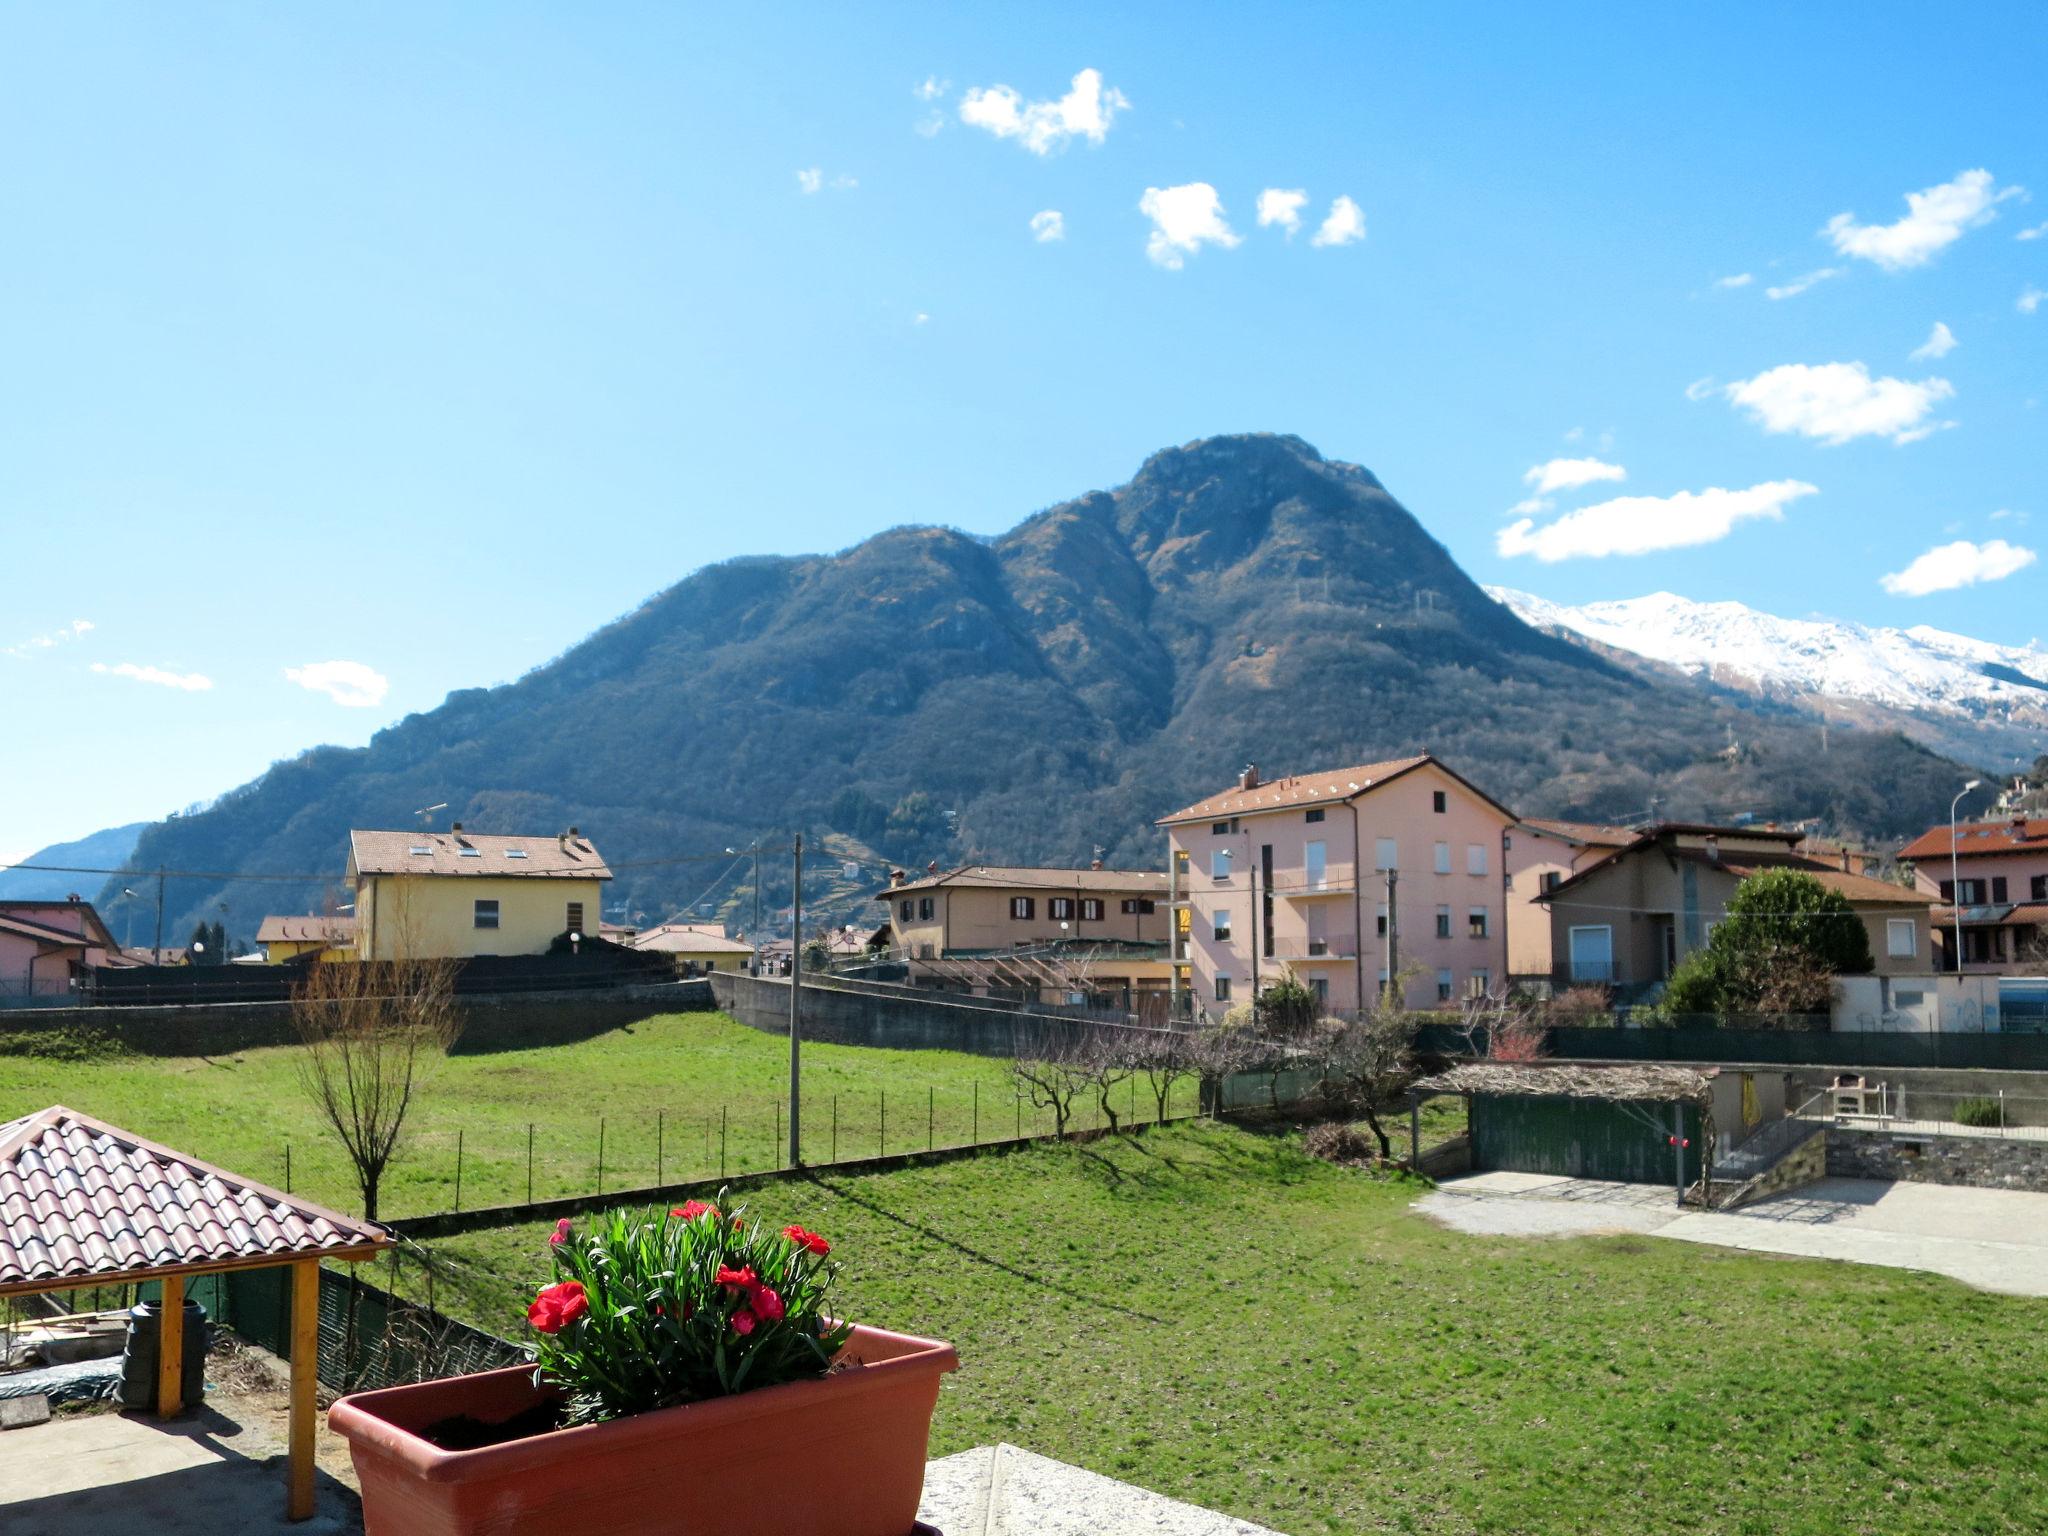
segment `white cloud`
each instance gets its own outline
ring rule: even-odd
[[[1711,397],[1720,391],[1711,374],[1695,380],[1687,385],[1684,392],[1687,399],[1693,401],[1700,401]]]
[[[2015,234],[2015,239],[2021,241],[2031,241],[2048,236],[2048,221],[2041,224],[2021,229]]]
[[[913,126],[914,131],[924,138],[934,138],[944,129],[946,119],[942,113],[933,110]]]
[[[1036,242],[1046,243],[1064,240],[1065,231],[1063,214],[1059,210],[1047,209],[1034,214],[1028,224]]]
[[[1065,146],[1075,136],[1100,144],[1117,114],[1131,105],[1121,91],[1103,86],[1101,72],[1090,67],[1076,74],[1066,95],[1058,99],[1026,102],[1018,91],[1006,85],[968,89],[960,100],[959,115],[963,123],[984,129],[999,138],[1016,139],[1029,151],[1043,156]]]
[[[1592,457],[1557,458],[1532,467],[1523,475],[1524,483],[1533,487],[1536,495],[1541,496],[1560,490],[1573,489],[1597,482],[1620,481],[1626,478],[1625,467]]]
[[[1242,239],[1228,227],[1216,188],[1206,182],[1197,182],[1163,189],[1148,186],[1138,206],[1154,225],[1146,246],[1148,258],[1164,269],[1181,270],[1186,256],[1195,252],[1205,243],[1233,249]]]
[[[1950,328],[1943,322],[1936,321],[1926,341],[1910,353],[1910,360],[1921,361],[1943,358],[1959,344]]]
[[[1713,286],[1717,289],[1736,289],[1748,286],[1753,282],[1753,275],[1747,271],[1721,277],[1714,280]]]
[[[1783,285],[1767,287],[1765,291],[1768,299],[1778,301],[1798,296],[1821,283],[1842,275],[1842,268],[1826,267],[1804,274]]]
[[[1339,195],[1333,202],[1326,218],[1310,242],[1314,247],[1335,247],[1355,243],[1366,238],[1366,222],[1362,210],[1350,196]]]
[[[46,633],[33,636],[27,640],[0,650],[0,654],[18,657],[27,657],[37,651],[51,649],[63,643],[79,638],[96,627],[90,620],[77,619],[68,624]]]
[[[929,322],[931,317],[928,313],[919,311],[915,313],[912,318],[912,324],[919,327],[926,326]]]
[[[859,183],[856,177],[842,173],[833,178],[831,185],[834,189],[843,190],[850,190],[858,187]]]
[[[283,673],[287,679],[310,691],[325,693],[338,705],[354,708],[373,707],[382,702],[388,691],[389,679],[363,663],[345,660],[333,660],[286,668]]]
[[[2006,508],[2000,508],[1991,512],[1988,516],[1990,521],[2002,521],[2011,520],[2024,525],[2030,519],[2030,513],[2024,510],[2017,510]]]
[[[197,673],[179,674],[156,667],[123,662],[112,666],[101,663],[92,663],[90,670],[96,673],[129,678],[141,682],[188,692],[207,691],[214,686],[208,677]]]
[[[1816,365],[1786,364],[1722,387],[1721,394],[1770,433],[1794,433],[1836,446],[1864,436],[1885,437],[1900,445],[1927,436],[1942,424],[1927,421],[1935,405],[1956,393],[1949,381],[1935,376],[1918,382],[1889,377],[1872,378],[1863,362]]]
[[[2048,292],[2029,284],[2016,301],[2016,308],[2020,314],[2031,315],[2037,312],[2044,301],[2048,301]]]
[[[1949,182],[1906,195],[1910,213],[1890,225],[1858,225],[1850,213],[1842,213],[1829,220],[1823,231],[1842,254],[1867,260],[1893,271],[1922,266],[1969,229],[1986,223],[1995,216],[1995,204],[2025,193],[2020,187],[1996,188],[1992,173],[1982,168],[1963,172]]]
[[[1880,584],[1886,591],[1897,595],[1922,596],[2004,578],[2036,562],[2036,552],[1995,538],[1980,545],[1966,539],[1932,548],[1914,559],[1903,571],[1882,576]]]
[[[936,100],[944,96],[950,88],[950,81],[943,81],[932,75],[928,75],[924,81],[913,89],[913,94],[918,100],[929,102]]]
[[[1303,189],[1268,188],[1261,191],[1257,200],[1257,224],[1262,227],[1276,224],[1284,228],[1290,240],[1299,229],[1301,222],[1301,209],[1309,202],[1308,193]]]
[[[1507,516],[1518,517],[1526,517],[1548,511],[1554,504],[1551,498],[1540,496],[1530,496],[1516,503],[1508,509]]]
[[[1744,490],[1710,488],[1697,493],[1683,492],[1667,497],[1637,496],[1621,497],[1568,513],[1541,527],[1526,517],[1500,530],[1496,537],[1497,553],[1507,557],[1530,555],[1547,564],[1573,558],[1639,554],[1711,543],[1727,536],[1738,523],[1754,519],[1781,520],[1784,505],[1818,490],[1810,483],[1788,480],[1763,483]]]
[[[808,195],[817,193],[823,187],[823,173],[818,167],[797,170],[795,174],[801,193]]]

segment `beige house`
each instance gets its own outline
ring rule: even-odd
[[[346,880],[354,894],[359,959],[458,958],[546,953],[555,939],[566,934],[595,935],[599,921],[604,883],[613,877],[593,844],[574,827],[556,837],[470,834],[458,823],[446,833],[351,830]]]
[[[1638,833],[1632,827],[1524,817],[1509,830],[1506,860],[1509,878],[1506,895],[1507,963],[1510,977],[1517,982],[1547,982],[1553,970],[1552,914],[1541,898],[1584,869],[1635,841]]]
[[[1171,979],[1168,951],[1171,922],[1167,874],[1162,871],[969,865],[912,876],[898,870],[876,900],[885,904],[896,955],[908,965],[912,983],[979,994],[1058,1003],[1084,1001],[1139,1012],[1151,1007],[1163,1013]]]
[[[657,924],[640,931],[628,942],[631,948],[668,954],[679,966],[699,972],[720,971],[737,972],[749,969],[756,947],[744,940],[727,937],[720,923],[694,924]]]
[[[355,919],[345,914],[326,915],[271,915],[264,918],[257,929],[256,942],[263,950],[263,962],[275,965],[310,953],[331,960],[354,959]]]
[[[1600,985],[1635,994],[1667,979],[1681,962],[1704,945],[1742,879],[1768,869],[1790,869],[1808,873],[1846,898],[1868,929],[1875,976],[1920,975],[1933,968],[1928,924],[1932,898],[1909,888],[1842,870],[1839,865],[1796,852],[1802,832],[1689,824],[1659,824],[1536,898],[1551,911],[1553,986]]]

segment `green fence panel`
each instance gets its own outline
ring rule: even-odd
[[[1699,1176],[1700,1116],[1697,1106],[1685,1106],[1685,1135],[1693,1145],[1683,1150],[1672,1146],[1673,1114],[1672,1105],[1632,1105],[1549,1097],[1477,1095],[1468,1112],[1475,1170],[1504,1170],[1581,1178],[1675,1185],[1679,1152],[1685,1151],[1688,1179]]]

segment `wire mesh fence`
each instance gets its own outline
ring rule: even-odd
[[[402,1219],[769,1172],[789,1167],[788,1101],[758,1098],[689,1102],[651,1112],[541,1118],[521,1123],[432,1121],[409,1131],[381,1183],[377,1217]],[[906,1082],[893,1087],[808,1094],[801,1103],[800,1144],[803,1165],[823,1167],[877,1157],[1009,1142],[1055,1134],[1056,1114],[1014,1091],[973,1083],[963,1088]],[[333,1135],[281,1141],[268,1176],[281,1190],[353,1214],[365,1205],[354,1166]],[[1073,1132],[1184,1119],[1200,1112],[1200,1087],[1191,1077],[1174,1081],[1163,1103],[1141,1076],[1111,1086],[1106,1098],[1090,1090],[1075,1097],[1066,1129]]]

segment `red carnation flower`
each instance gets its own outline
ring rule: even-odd
[[[829,1253],[831,1245],[828,1241],[818,1234],[808,1231],[800,1225],[792,1225],[783,1229],[782,1235],[800,1247],[818,1256],[823,1256]]]
[[[708,1213],[715,1218],[719,1215],[716,1207],[705,1202],[693,1199],[685,1202],[680,1206],[671,1209],[670,1215],[674,1218],[687,1221]]]
[[[551,1335],[557,1333],[589,1312],[588,1299],[582,1282],[569,1280],[542,1288],[528,1310],[528,1321],[537,1331]]]
[[[762,1319],[771,1323],[781,1320],[785,1314],[785,1305],[779,1293],[771,1287],[759,1286],[752,1291],[750,1298],[751,1309]]]
[[[750,1291],[758,1285],[758,1275],[751,1265],[736,1269],[721,1265],[716,1273],[715,1282],[721,1286]]]
[[[571,1220],[566,1217],[559,1219],[552,1234],[548,1240],[551,1246],[558,1246],[569,1238],[571,1231]]]
[[[734,1331],[741,1336],[749,1335],[756,1326],[756,1316],[744,1307],[734,1313],[730,1321]]]

